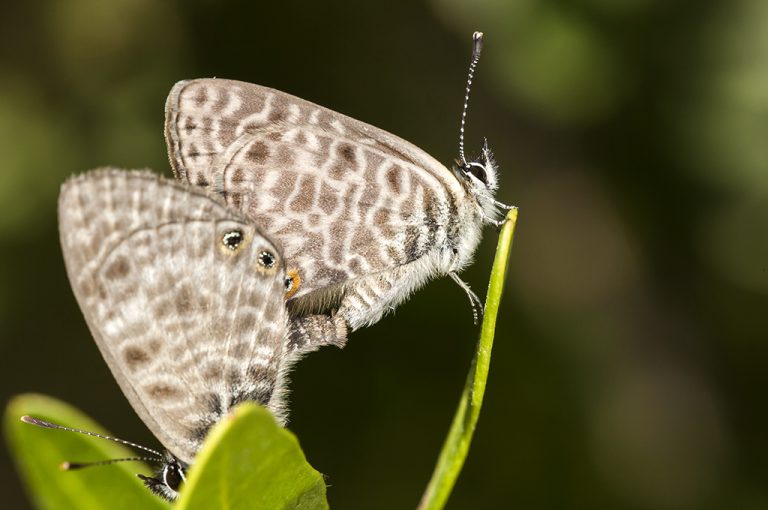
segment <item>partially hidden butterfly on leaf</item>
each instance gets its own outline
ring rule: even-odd
[[[291,350],[308,351],[325,344],[344,345],[348,331],[373,324],[431,278],[449,274],[470,296],[474,312],[483,305],[458,275],[471,261],[485,224],[500,225],[499,210],[508,207],[496,201],[497,169],[486,142],[477,160],[469,161],[464,157],[463,136],[469,89],[481,49],[482,34],[476,32],[461,124],[458,162],[449,170],[423,150],[393,134],[283,92],[258,85],[222,79],[200,79],[176,83],[167,98],[165,132],[171,166],[177,178],[221,195],[228,205],[254,220],[281,245],[296,290],[287,303],[291,318]]]
[[[104,169],[75,177],[63,184],[59,202],[59,226],[62,250],[71,286],[98,348],[132,407],[168,452],[157,460],[163,465],[157,477],[142,477],[150,490],[174,500],[179,486],[210,428],[238,403],[251,400],[268,408],[280,424],[286,423],[285,396],[288,370],[297,352],[288,350],[288,315],[284,299],[293,281],[286,275],[282,252],[257,225],[202,189],[147,172]],[[28,418],[37,425],[52,425]]]

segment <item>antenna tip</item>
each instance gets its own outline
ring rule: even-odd
[[[483,33],[479,31],[475,31],[473,34],[473,57],[478,57],[482,49],[483,37]]]
[[[57,428],[52,424],[43,420],[38,419],[28,415],[23,415],[20,419],[22,422],[46,428]]]
[[[94,465],[99,465],[99,462],[91,463],[78,463],[65,461],[60,464],[60,469],[64,471],[75,470],[80,469]]]

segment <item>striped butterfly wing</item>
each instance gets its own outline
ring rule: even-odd
[[[99,349],[133,408],[162,444],[180,460],[191,462],[209,428],[233,405],[246,399],[266,405],[282,420],[279,373],[287,328],[287,314],[284,303],[285,275],[280,251],[257,227],[202,190],[146,172],[98,170],[71,179],[62,186],[59,204],[60,239],[71,286]]]
[[[166,106],[166,136],[171,164],[177,177],[222,194],[228,203],[259,223],[282,243],[286,260],[298,270],[302,281],[295,298],[309,297],[311,301],[331,301],[327,294],[341,291],[354,278],[390,271],[420,258],[445,241],[450,217],[456,214],[450,195],[465,193],[457,179],[445,167],[417,147],[389,133],[304,100],[276,90],[252,84],[220,79],[202,79],[180,82],[171,91]]]

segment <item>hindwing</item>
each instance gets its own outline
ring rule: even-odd
[[[280,91],[247,83],[214,78],[179,82],[170,93],[166,107],[166,136],[170,160],[176,176],[193,184],[206,187],[224,196],[228,204],[243,212],[281,242],[288,265],[298,268],[303,283],[293,299],[313,295],[315,300],[328,299],[328,293],[340,292],[354,279],[391,270],[419,259],[447,239],[450,218],[456,216],[454,196],[465,192],[453,174],[421,149],[387,132]]]
[[[244,400],[253,400],[270,408],[283,421],[280,373],[287,335],[287,313],[284,302],[285,271],[281,252],[257,226],[200,189],[144,172],[102,170],[75,177],[63,185],[59,202],[59,227],[63,253],[73,291],[99,348],[126,397],[147,426],[170,452],[187,463],[191,462],[208,430],[230,407]]]

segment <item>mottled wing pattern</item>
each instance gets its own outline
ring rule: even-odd
[[[251,217],[281,242],[289,265],[299,268],[302,284],[295,297],[338,291],[355,278],[389,271],[424,256],[431,249],[444,243],[456,202],[450,195],[464,193],[458,180],[445,167],[417,147],[389,133],[304,100],[270,88],[231,80],[203,79],[178,83],[170,93],[166,107],[166,135],[171,163],[177,177],[224,195],[228,203]]]
[[[161,178],[151,173],[101,170],[70,179],[62,188],[59,204],[59,222],[61,242],[70,282],[93,336],[118,383],[140,417],[168,450],[185,462],[191,462],[210,426],[220,419],[230,406],[244,400],[253,400],[271,408],[281,418],[278,375],[287,328],[287,314],[284,303],[284,271],[281,253],[256,227],[198,188]]]

